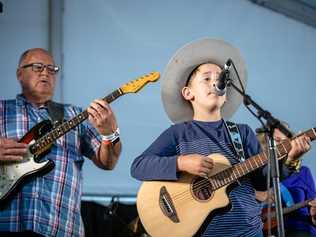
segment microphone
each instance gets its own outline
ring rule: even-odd
[[[229,73],[230,75],[229,68],[230,70],[232,60],[230,59],[228,59],[224,66],[224,68],[220,74],[214,85],[213,85],[215,89],[215,93],[219,96],[223,96],[226,92],[227,82],[229,78]]]

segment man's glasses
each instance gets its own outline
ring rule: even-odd
[[[52,75],[54,75],[59,71],[59,67],[55,65],[46,65],[42,63],[30,63],[32,64],[27,64],[20,67],[21,68],[26,68],[31,67],[32,69],[32,71],[37,72],[42,72],[46,67],[48,72],[48,73]]]

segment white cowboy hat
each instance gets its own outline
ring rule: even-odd
[[[239,50],[223,40],[204,38],[185,45],[176,52],[169,62],[162,77],[162,87],[161,94],[164,107],[165,110],[170,119],[175,123],[192,120],[193,116],[193,112],[191,104],[182,97],[181,91],[185,84],[190,74],[197,66],[206,62],[211,62],[222,67],[230,57],[232,60],[236,67],[239,75],[244,87],[246,87],[247,77],[246,67],[243,59],[240,54]],[[226,119],[231,117],[235,113],[242,101],[242,96],[232,88],[228,86],[226,94],[227,100],[222,108],[221,113],[222,117]],[[241,88],[238,81],[235,73],[232,72],[235,70],[230,70],[230,77],[234,83],[239,88]]]

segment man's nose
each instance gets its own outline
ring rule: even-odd
[[[49,75],[48,69],[47,65],[44,65],[42,71],[41,70],[40,74]]]

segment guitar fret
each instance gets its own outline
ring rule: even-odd
[[[239,177],[243,176],[242,175],[242,169],[238,169],[241,168],[239,163],[236,168],[237,168],[238,176]]]
[[[257,163],[257,161],[256,157],[253,159],[256,167],[260,167],[260,163]],[[259,160],[259,159],[258,158],[258,160]]]
[[[237,180],[238,178],[233,169],[232,170],[232,174],[233,174],[235,179]]]
[[[66,132],[67,130],[67,133],[70,129],[69,125],[66,121],[66,123],[63,124],[65,125],[63,125],[65,129]]]
[[[219,175],[219,179],[220,177],[219,181],[221,186],[224,186],[225,184],[224,177],[223,176],[223,172],[220,172]]]
[[[268,155],[265,151],[264,153],[259,154],[261,162],[262,162],[262,166],[263,165],[268,161]],[[263,154],[263,156],[260,155]]]
[[[250,161],[252,162],[254,168],[252,169],[255,169],[259,167],[259,165],[256,160],[256,157]]]
[[[247,159],[249,160],[246,160],[247,164],[248,165],[246,165],[248,169],[246,173],[245,171],[245,174],[250,172],[255,169],[254,168],[252,165],[251,159]]]
[[[218,173],[219,178],[218,181],[221,187],[222,186],[224,185],[222,173]]]
[[[40,142],[41,148],[45,147],[45,141],[41,139]]]
[[[228,170],[224,170],[223,172],[224,178],[224,182],[226,185],[229,181],[229,175]]]
[[[246,170],[245,174],[246,173],[250,171],[250,169],[248,169],[248,162],[244,162],[245,169],[241,169],[243,170],[243,174],[241,175],[244,175],[244,171]],[[242,168],[242,167],[241,166],[241,168]]]
[[[106,96],[103,100],[104,100],[108,103],[109,103],[113,101],[121,95],[120,91],[119,90],[115,90],[115,91],[110,94],[111,95]]]
[[[234,167],[234,171],[236,171],[236,177],[239,178],[240,176],[239,170],[238,169],[238,165],[235,165]]]
[[[282,156],[282,152],[279,150],[283,148],[278,146],[277,146],[276,148],[277,156],[280,157]]]
[[[217,181],[218,180],[213,180],[213,181],[215,185],[214,185],[217,190],[220,186]]]
[[[213,180],[211,179],[209,179],[209,181],[211,185],[212,189],[210,190],[215,191],[216,189],[216,187]]]
[[[54,139],[57,139],[58,137],[58,132],[55,130],[53,131]]]
[[[216,181],[218,188],[222,187],[222,186],[219,179],[216,180]]]
[[[242,172],[241,176],[242,176],[249,172],[250,171],[248,165],[247,167],[248,161],[247,163],[245,162],[243,163],[241,163],[240,166]]]
[[[250,166],[250,170],[253,170],[254,168],[253,163],[252,165],[252,160],[248,160],[250,161],[248,162]]]
[[[72,119],[75,125],[77,125],[79,122],[77,117],[75,117]]]
[[[228,183],[232,181],[233,180],[231,174],[232,174],[231,170],[228,170],[227,168],[226,172],[227,178],[226,182]]]
[[[284,153],[288,153],[287,149],[286,148],[282,142],[281,145],[285,151]],[[283,154],[282,153],[282,155],[283,155]]]
[[[212,186],[214,190],[218,189],[218,187],[215,181],[216,180],[210,179],[211,181]]]
[[[54,140],[52,138],[50,134],[49,136],[48,134],[47,139],[49,142],[50,143]]]
[[[82,121],[82,115],[80,114],[78,115],[79,121]]]
[[[261,153],[256,156],[260,157],[258,159],[259,163],[259,167],[265,164],[266,162],[264,161],[267,161],[267,155],[264,151],[263,153]]]

